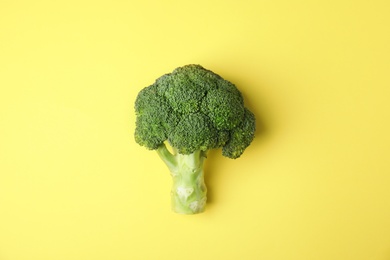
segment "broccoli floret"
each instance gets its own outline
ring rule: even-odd
[[[205,208],[206,198],[206,188],[203,175],[203,166],[208,150],[222,147],[222,155],[234,159],[239,158],[252,141],[255,133],[255,115],[244,106],[243,97],[235,85],[211,71],[206,69],[199,65],[187,65],[176,69],[171,73],[166,74],[156,80],[154,84],[143,89],[139,92],[135,104],[136,121],[135,140],[138,144],[152,150],[156,150],[159,155],[167,165],[173,178],[172,199],[172,207],[175,212],[186,214],[191,214],[203,212]],[[171,153],[166,146],[167,142],[173,148]]]
[[[137,116],[136,121],[135,139],[137,143],[150,149],[153,150],[157,149],[168,137],[168,133],[173,131],[179,120],[179,116],[174,114],[175,113],[168,103],[157,94],[157,89],[155,85],[152,85],[141,90],[135,103],[135,111]]]
[[[177,149],[178,153],[188,155],[186,154],[191,154],[198,150],[206,151],[215,146],[218,141],[217,131],[212,125],[210,121],[207,116],[201,113],[192,113],[182,118],[182,119],[172,132],[168,135],[168,140],[171,145]]]
[[[213,89],[208,92],[206,96],[203,100],[202,108],[202,112],[209,117],[213,124],[216,129],[220,130],[231,130],[237,126],[243,119],[244,113],[244,106],[240,96],[233,92],[226,91],[226,89],[219,88],[217,89]]]
[[[255,123],[255,117],[253,113],[246,108],[245,107],[244,117],[239,126],[231,130],[229,141],[228,139],[227,143],[222,147],[222,154],[227,157],[232,158],[238,158],[250,144],[253,139],[253,135],[255,128],[254,121]]]

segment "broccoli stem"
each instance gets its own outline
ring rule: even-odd
[[[156,150],[161,158],[166,164],[170,170],[173,182],[171,193],[171,205],[174,212],[182,214],[194,214],[203,212],[205,210],[207,190],[204,181],[204,174],[203,169],[205,158],[205,152],[198,150],[191,154],[186,155],[177,153],[172,154],[166,147],[165,145],[162,145]]]

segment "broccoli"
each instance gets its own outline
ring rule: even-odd
[[[161,76],[151,85],[141,90],[138,95],[135,102],[136,124],[134,137],[138,144],[151,150],[155,150],[168,167],[174,180],[171,195],[173,211],[183,214],[193,214],[203,212],[206,204],[206,187],[204,181],[203,165],[209,149],[222,148],[222,156],[234,159],[239,158],[253,140],[255,131],[255,115],[245,107],[242,95],[235,85],[201,66],[192,64],[177,68],[171,73]],[[167,148],[166,144],[170,145],[171,149]]]

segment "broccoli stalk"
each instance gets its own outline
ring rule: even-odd
[[[207,151],[211,149],[222,148],[222,156],[234,159],[239,158],[253,140],[255,131],[255,115],[244,106],[243,97],[235,85],[216,74],[198,65],[187,65],[176,69],[171,73],[164,75],[156,80],[154,84],[141,90],[138,95],[135,104],[136,119],[135,140],[138,144],[152,150],[156,150],[160,157],[168,167],[173,179],[172,196],[172,207],[175,212],[185,214],[193,214],[203,212],[206,204],[206,187],[204,181],[203,167]],[[172,153],[167,149],[165,142],[169,143],[172,148]]]
[[[157,150],[157,152],[161,158],[166,164],[170,170],[173,181],[173,184],[171,194],[171,205],[173,211],[182,214],[191,214],[203,212],[205,210],[207,189],[204,180],[203,168],[205,156],[204,151],[198,150],[190,154],[183,154],[177,153],[173,154],[166,148],[165,144],[161,144]]]

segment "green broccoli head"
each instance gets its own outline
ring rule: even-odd
[[[250,144],[254,138],[255,128],[255,116],[244,106],[243,97],[235,85],[209,70],[199,65],[187,65],[176,69],[171,73],[164,75],[156,80],[154,84],[141,90],[138,95],[135,104],[136,119],[135,140],[139,144],[153,150],[158,149],[166,140],[181,154],[190,154],[199,150],[204,151],[216,148],[222,148],[223,155],[230,158],[238,158]]]

